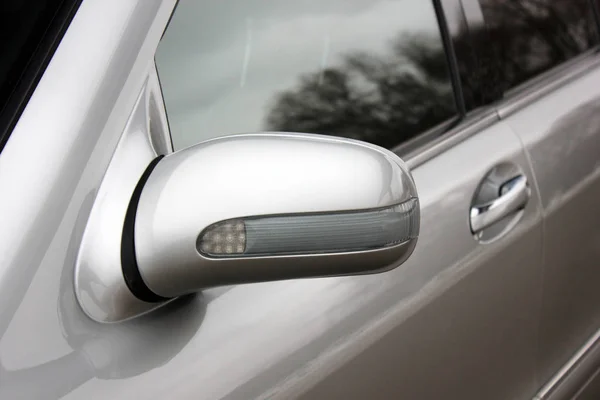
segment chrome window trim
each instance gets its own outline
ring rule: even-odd
[[[415,168],[427,161],[498,121],[505,118],[526,107],[544,96],[595,69],[600,67],[600,52],[598,48],[594,48],[522,84],[507,92],[505,98],[488,106],[474,110],[459,125],[419,148],[405,155],[404,160],[411,168]],[[431,132],[425,132],[415,138],[431,137]]]
[[[470,137],[478,133],[482,130],[490,126],[499,120],[496,110],[492,108],[484,108],[473,112],[460,124],[437,138],[432,140],[413,152],[406,155],[403,159],[411,169],[415,168],[438,155],[444,152]],[[424,133],[418,137],[423,137]]]
[[[582,54],[542,74],[537,77],[518,86],[508,91],[506,97],[497,104],[498,116],[502,119],[520,110],[549,93],[563,86],[578,77],[592,70],[600,65],[600,53],[597,48],[593,48]]]
[[[533,400],[555,400],[566,398],[570,398],[574,395],[584,386],[597,370],[600,357],[600,330],[598,330],[567,362],[537,393]]]
[[[403,142],[401,142],[389,150],[401,157],[413,154],[414,152],[419,150],[428,143],[436,138],[444,135],[451,130],[461,122],[461,116],[457,114],[452,117],[434,126]]]

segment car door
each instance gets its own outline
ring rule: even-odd
[[[600,304],[595,283],[598,278],[598,239],[600,232],[593,216],[598,213],[597,200],[600,194],[600,180],[598,173],[600,146],[600,124],[598,117],[600,94],[600,73],[597,54],[598,46],[597,20],[593,2],[544,2],[539,9],[525,8],[531,5],[526,1],[520,2],[523,17],[535,21],[540,30],[518,29],[523,25],[512,9],[501,9],[489,2],[482,1],[482,12],[487,24],[498,24],[498,19],[512,19],[514,38],[525,43],[538,40],[535,55],[524,52],[516,55],[510,41],[501,42],[504,52],[497,64],[506,65],[511,62],[520,65],[522,74],[498,77],[499,86],[513,90],[498,107],[499,115],[523,141],[534,169],[541,198],[544,216],[544,288],[538,360],[542,382],[546,384],[540,393],[540,398],[571,398],[593,374],[598,365],[598,358],[592,350],[597,346],[597,332],[600,326]],[[527,88],[523,81],[551,67],[555,69],[540,76]],[[543,26],[550,23],[553,28],[543,37],[539,35]],[[593,398],[599,395],[589,388],[586,397]]]
[[[226,399],[279,398],[443,398],[532,399],[541,384],[536,363],[542,290],[542,208],[535,178],[521,140],[493,108],[470,108],[469,80],[461,73],[460,44],[469,38],[461,4],[420,1],[210,2],[181,1],[158,45],[176,2],[86,0],[81,6],[0,156],[0,186],[11,190],[0,198],[1,237],[3,305],[0,351],[2,396],[9,398],[189,398]],[[147,106],[149,134],[157,152],[170,153],[161,101],[161,86],[175,151],[223,134],[265,130],[322,133],[369,141],[397,151],[410,164],[421,202],[421,233],[416,249],[406,264],[384,274],[238,285],[206,290],[129,321],[103,325],[88,318],[76,302],[73,286],[73,269],[92,207],[102,199],[97,191],[130,115]]]
[[[530,150],[530,157],[535,169],[544,209],[544,258],[545,262],[544,289],[538,360],[541,371],[540,377],[548,382],[544,398],[570,398],[594,374],[599,362],[600,296],[595,283],[600,277],[600,230],[594,216],[599,215],[600,181],[600,119],[600,66],[597,54],[590,54],[590,57],[573,66],[574,71],[566,72],[564,85],[545,95],[541,99],[516,110],[509,105],[500,110],[506,112],[507,123],[520,134]],[[600,395],[597,388],[594,395],[588,394],[590,399]],[[540,115],[552,116],[539,119]],[[557,378],[564,382],[557,385]]]
[[[598,238],[600,232],[593,216],[598,213],[597,199],[600,195],[600,180],[598,173],[600,146],[600,123],[598,117],[600,94],[600,70],[598,66],[598,36],[597,1],[557,1],[535,2],[526,0],[510,3],[482,0],[471,5],[477,11],[470,20],[471,30],[481,44],[477,49],[478,53],[495,56],[489,58],[497,67],[499,73],[487,75],[497,92],[486,90],[486,102],[496,98],[498,114],[520,138],[532,163],[542,203],[544,218],[544,260],[543,299],[537,360],[542,385],[538,398],[572,398],[593,375],[598,365],[597,346],[600,312],[599,293],[595,284],[598,278]],[[600,392],[591,385],[585,393],[586,398],[596,398]]]

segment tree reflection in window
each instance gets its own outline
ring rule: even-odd
[[[451,117],[455,112],[452,90],[446,66],[446,58],[439,39],[422,35],[400,36],[396,39],[385,57],[361,52],[349,54],[337,66],[302,76],[297,86],[277,94],[264,124],[270,130],[321,133],[359,139],[389,147],[399,144]],[[590,4],[585,0],[481,0],[486,26],[468,31],[464,28],[453,40],[458,60],[465,102],[468,110],[490,103],[502,97],[507,90],[589,49],[599,41]]]
[[[278,94],[266,122],[268,130],[320,133],[364,140],[386,147],[392,147],[452,116],[455,112],[454,101],[443,49],[438,39],[421,35],[400,38],[395,41],[387,59],[362,52],[354,53],[347,56],[340,65],[303,76],[297,87]]]

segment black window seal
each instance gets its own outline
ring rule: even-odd
[[[430,128],[416,135],[407,141],[400,143],[390,150],[402,157],[409,157],[419,152],[420,149],[425,148],[431,143],[436,141],[441,137],[454,130],[456,127],[461,125],[467,116],[466,105],[464,99],[458,61],[454,49],[452,36],[447,21],[444,7],[442,3],[445,0],[432,0],[433,5],[443,46],[450,77],[456,109],[456,113],[445,120]]]
[[[596,24],[596,32],[599,39],[600,41],[600,2],[596,0],[588,0],[592,9],[594,20]]]
[[[0,112],[0,153],[1,153],[28,102],[48,65],[65,33],[81,4],[82,0],[64,0],[58,8],[41,40],[27,64],[17,84],[14,88],[5,106]]]
[[[457,58],[454,49],[452,37],[448,25],[441,0],[432,0],[438,22],[438,24],[445,52],[455,99],[459,121],[466,115],[466,108]]]

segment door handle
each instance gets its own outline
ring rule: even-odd
[[[471,232],[477,233],[499,221],[505,217],[523,208],[529,200],[531,193],[526,176],[520,175],[502,185],[499,191],[499,197],[489,202],[472,206],[470,212],[470,216]]]

